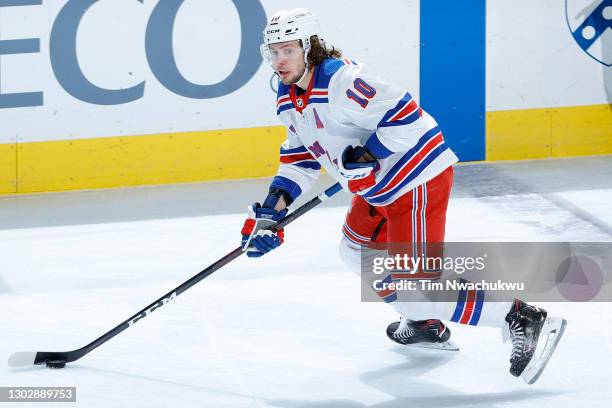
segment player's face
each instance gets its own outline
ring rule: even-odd
[[[269,48],[271,59],[270,61],[273,68],[276,71],[284,85],[289,85],[297,82],[302,76],[305,70],[304,51],[298,41],[290,41],[288,42],[274,44],[270,44]]]

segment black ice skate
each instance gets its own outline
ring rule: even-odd
[[[549,318],[545,310],[529,305],[517,299],[505,319],[508,324],[509,336],[512,342],[512,350],[510,360],[511,365],[510,372],[513,376],[520,377],[529,384],[534,383],[540,376],[557,345],[565,329],[566,323],[565,319]]]
[[[391,323],[387,328],[387,336],[393,341],[399,344],[417,347],[453,351],[458,351],[459,349],[450,339],[451,334],[449,329],[439,320],[434,319],[415,321],[407,319],[402,316],[398,322]]]

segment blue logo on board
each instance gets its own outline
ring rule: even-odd
[[[608,66],[612,66],[612,0],[566,0],[565,4],[566,16],[568,25],[574,39],[579,46],[584,51],[591,57],[602,64]]]

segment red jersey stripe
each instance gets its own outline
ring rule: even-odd
[[[314,160],[314,159],[310,153],[296,153],[298,154],[282,155],[280,157],[280,162],[283,163],[288,164],[293,163],[298,161],[309,160]]]
[[[415,101],[411,100],[408,104],[389,120],[390,122],[403,119],[403,118],[408,116],[418,109],[418,107]]]
[[[427,155],[427,154],[433,150],[439,145],[443,143],[443,137],[441,132],[440,132],[425,144],[420,151],[416,154],[402,167],[388,184],[374,195],[370,198],[374,198],[379,196],[390,190],[400,183]]]

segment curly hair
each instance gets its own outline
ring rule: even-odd
[[[328,48],[323,39],[319,39],[318,36],[314,35],[310,39],[311,48],[308,54],[308,65],[311,67],[321,64],[326,58],[340,58],[342,54],[341,50],[337,49],[334,47]]]

